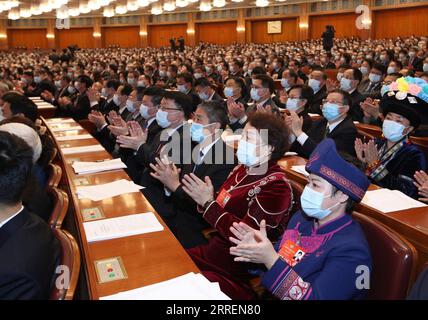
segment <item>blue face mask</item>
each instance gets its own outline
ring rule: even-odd
[[[150,117],[148,112],[149,110],[149,109],[146,105],[142,104],[140,107],[140,114],[143,118],[147,120]]]
[[[134,102],[133,101],[128,99],[126,102],[126,107],[128,111],[132,113],[135,112],[136,108],[135,110]]]
[[[307,186],[306,186],[303,191],[300,199],[301,203],[301,207],[307,216],[320,220],[325,218],[331,214],[331,209],[335,206],[339,204],[339,202],[331,207],[326,209],[322,209],[322,204],[325,198],[329,198],[331,195],[326,196],[322,193],[315,191]]]
[[[74,94],[76,91],[75,87],[73,86],[69,86],[67,89],[70,94]]]
[[[320,81],[319,81],[315,79],[309,79],[308,84],[313,90],[315,92],[319,91],[320,87]]]
[[[400,140],[404,137],[403,131],[407,128],[403,125],[391,120],[384,120],[383,124],[382,129],[383,134],[387,140],[394,142],[396,142]]]
[[[256,145],[252,143],[250,143],[245,140],[240,140],[238,144],[237,154],[238,162],[248,167],[250,167],[258,163],[260,158],[256,156]]]
[[[387,85],[383,85],[381,88],[381,91],[380,91],[382,98],[387,91],[388,93],[388,87]]]
[[[163,128],[166,128],[170,126],[171,124],[171,123],[168,119],[168,112],[160,110],[158,110],[156,114],[156,120],[159,126]]]
[[[225,97],[232,97],[233,95],[233,89],[234,91],[233,87],[225,87],[224,89],[224,93]]]
[[[348,92],[349,91],[350,91],[352,87],[351,84],[351,80],[349,79],[347,79],[343,77],[340,80],[340,89],[341,89]]]
[[[120,106],[121,102],[119,96],[120,95],[115,94],[113,97],[113,101],[116,106]]]
[[[204,128],[211,125],[212,124],[205,125],[205,126],[201,124],[193,122],[190,129],[191,133],[191,137],[193,141],[200,143],[205,139]]]
[[[363,75],[364,76],[368,74],[369,73],[369,69],[366,67],[362,66],[361,65],[360,70]]]
[[[295,111],[299,109],[298,102],[299,104],[300,99],[298,99],[288,98],[286,105],[286,109],[290,111]]]
[[[255,101],[259,101],[261,98],[259,94],[258,95],[258,90],[256,88],[252,88],[250,92],[251,98]]]
[[[333,103],[328,102],[324,104],[322,110],[323,115],[328,121],[332,121],[336,119],[340,116],[339,110],[339,106],[338,105]]]
[[[186,89],[185,85],[177,85],[177,90],[183,93],[186,93],[187,91],[187,87]]]
[[[35,76],[34,79],[35,84],[36,83],[40,83],[42,81],[40,76]]]
[[[288,82],[288,79],[282,78],[281,81],[281,86],[286,89],[288,89],[290,86]]]
[[[199,96],[201,100],[206,101],[209,99],[208,93],[207,95],[205,92],[201,92],[200,94],[199,92]]]

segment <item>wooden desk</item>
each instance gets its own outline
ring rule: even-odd
[[[42,119],[48,128],[54,139],[59,151],[60,163],[63,167],[67,191],[70,197],[70,203],[74,210],[74,218],[76,222],[80,245],[90,298],[93,299],[123,291],[137,288],[173,278],[191,272],[199,273],[198,269],[186,252],[141,192],[126,194],[96,202],[86,199],[78,199],[76,195],[75,178],[86,178],[90,185],[106,183],[121,179],[130,180],[124,170],[117,170],[108,172],[83,175],[76,175],[70,163],[72,159],[78,159],[82,161],[94,161],[112,158],[106,151],[68,155],[64,155],[60,148],[65,146],[72,147],[100,144],[94,138],[83,140],[57,141],[55,137],[60,133],[51,131],[51,126],[46,120]],[[150,211],[154,213],[165,229],[161,232],[156,232],[134,236],[110,240],[88,243],[83,227],[82,209],[99,207],[107,218],[111,218]],[[98,284],[94,262],[98,260],[117,256],[121,257],[128,276],[127,279]],[[81,127],[77,131],[82,134],[87,134],[86,130]],[[75,135],[76,132],[65,131],[64,135]],[[76,122],[70,125],[78,125]]]
[[[375,209],[359,203],[355,208],[356,211],[367,215],[385,224],[397,232],[413,244],[419,253],[418,272],[422,271],[424,265],[428,260],[428,208],[415,208],[388,213],[384,213]],[[289,179],[293,180],[306,186],[307,180],[305,176],[292,170],[291,167],[295,165],[302,165],[306,164],[307,160],[303,158],[295,156],[282,158],[278,163],[285,171]],[[371,185],[368,190],[374,190],[380,187],[375,185]]]

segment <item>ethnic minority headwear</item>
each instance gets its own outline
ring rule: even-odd
[[[346,161],[338,154],[335,143],[332,139],[324,139],[316,148],[312,153],[306,165],[306,171],[321,177],[346,194],[356,202],[360,202],[368,188],[370,183],[365,174],[352,164]]]
[[[404,117],[409,120],[412,126],[416,129],[421,123],[421,119],[428,119],[428,83],[423,80],[424,79],[409,77],[404,77],[398,79],[386,87],[386,91],[380,103],[380,108],[384,116],[386,116],[388,112],[394,112]]]

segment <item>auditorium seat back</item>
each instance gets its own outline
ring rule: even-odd
[[[364,232],[371,251],[372,261],[372,271],[370,283],[370,288],[367,299],[372,300],[386,300],[405,299],[409,288],[414,279],[416,271],[418,256],[417,252],[413,245],[396,232],[375,219],[366,216],[358,212],[354,212],[353,217],[361,226]]]
[[[305,186],[295,181],[290,179],[289,182],[292,189],[293,195],[293,206],[291,212],[291,214],[293,214],[299,210],[301,209],[300,197],[303,192]]]
[[[71,234],[65,230],[59,229],[52,229],[53,233],[60,243],[61,249],[61,258],[60,265],[68,268],[69,281],[60,281],[59,277],[65,277],[67,275],[67,271],[58,273],[58,276],[54,282],[50,297],[51,300],[72,300],[76,289],[80,270],[81,260],[80,253],[77,242]],[[55,282],[59,282],[60,286]]]
[[[50,187],[52,188],[48,188],[48,194],[53,204],[53,209],[49,219],[49,226],[52,228],[61,228],[66,215],[68,211],[69,199],[67,193],[55,187]]]
[[[49,163],[47,169],[47,177],[48,175],[47,183],[47,187],[50,188],[54,188],[58,187],[60,181],[62,176],[62,171],[61,167],[55,164],[51,163]]]

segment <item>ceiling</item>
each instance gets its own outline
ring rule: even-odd
[[[151,10],[154,8],[163,8],[163,13],[176,12],[203,11],[201,6],[205,6],[208,4],[207,10],[225,10],[233,8],[245,8],[259,6],[267,6],[280,5],[305,2],[318,2],[313,0],[210,0],[88,0],[35,0],[6,0],[8,1],[0,0],[0,10],[4,9],[0,14],[2,18],[24,19],[46,17],[56,17],[58,12],[63,17],[72,16],[103,16],[105,11],[109,11],[110,15],[114,14],[116,16],[122,14],[128,15],[141,14],[156,14]],[[40,9],[46,10],[52,8],[49,12],[44,12]],[[224,5],[216,8],[215,4],[222,5],[222,1]],[[169,5],[173,10],[167,11]],[[178,7],[181,5],[186,5],[183,7]],[[157,13],[161,15],[161,10]],[[211,9],[208,8],[211,4]],[[317,0],[319,2],[324,0]]]

